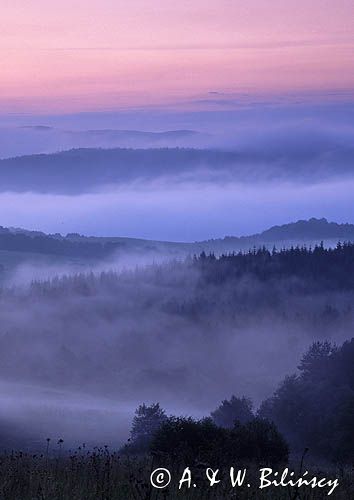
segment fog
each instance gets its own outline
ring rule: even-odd
[[[49,153],[77,148],[105,148],[124,147],[142,148],[163,147],[199,147],[206,144],[208,136],[191,130],[183,130],[152,132],[145,131],[107,129],[89,130],[64,130],[48,126],[34,125],[35,126],[0,127],[0,152],[1,158],[6,158],[41,153]]]
[[[251,396],[256,406],[273,392],[282,378],[296,369],[300,358],[314,339],[345,340],[353,323],[353,293],[333,290],[315,290],[295,280],[275,280],[269,288],[250,276],[222,286],[204,283],[199,271],[188,263],[171,262],[171,253],[150,251],[121,253],[99,262],[75,258],[29,255],[0,249],[0,265],[13,262],[0,295],[0,352],[1,428],[9,447],[18,444],[23,447],[44,447],[46,437],[63,438],[67,447],[80,443],[120,445],[126,439],[134,410],[141,403],[160,402],[168,413],[205,416],[231,394]],[[205,97],[186,103],[186,109],[145,109],[57,116],[0,116],[0,158],[37,153],[52,153],[69,148],[152,148],[169,147],[208,148],[204,162],[186,163],[179,150],[167,150],[168,160],[155,164],[151,152],[140,152],[130,164],[113,156],[109,169],[92,159],[95,151],[83,152],[83,160],[65,164],[72,153],[44,158],[6,160],[0,161],[0,225],[64,234],[73,232],[87,235],[132,237],[163,241],[188,242],[256,233],[276,224],[314,217],[353,223],[354,172],[353,168],[354,106],[346,102],[301,100],[254,102],[249,99]],[[334,322],[327,318],[328,308],[338,313]],[[232,160],[220,162],[220,151]]]
[[[109,112],[56,116],[0,115],[0,158],[28,153],[52,152],[73,147],[110,147],[151,148],[185,146],[232,152],[236,157],[221,165],[220,159],[212,160],[206,165],[194,160],[186,164],[183,159],[175,163],[175,152],[171,150],[169,159],[156,166],[152,158],[146,166],[143,152],[138,166],[134,156],[131,164],[112,158],[110,170],[106,172],[101,164],[95,166],[95,160],[84,175],[86,163],[91,155],[84,156],[76,177],[74,165],[65,169],[65,159],[54,173],[49,167],[59,161],[55,156],[37,170],[36,160],[30,167],[26,164],[0,164],[0,224],[52,232],[79,232],[84,234],[125,236],[178,241],[190,241],[257,232],[269,226],[303,218],[322,217],[339,221],[354,222],[352,194],[354,175],[353,165],[354,107],[345,97],[303,95],[272,98],[212,94],[185,103],[185,109],[167,108],[146,108]],[[116,180],[112,185],[104,184],[107,172]]]
[[[354,222],[353,198],[354,178],[308,185],[279,182],[260,183],[256,184],[232,183],[221,185],[217,183],[182,183],[173,185],[169,182],[151,183],[136,183],[120,188],[110,188],[100,192],[72,196],[29,193],[0,193],[1,225],[9,227],[22,227],[51,233],[60,232],[64,234],[74,232],[90,235],[138,237],[159,240],[182,241],[193,241],[221,237],[228,235],[243,235],[258,232],[272,225],[286,223],[292,220],[305,219],[312,217],[323,217],[340,222]]]
[[[121,272],[143,268],[148,265],[165,263],[177,258],[182,260],[191,253],[185,250],[171,252],[153,249],[143,251],[138,251],[133,249],[120,252],[114,252],[109,257],[102,259],[84,259],[68,257],[67,258],[54,255],[42,255],[38,254],[32,255],[25,252],[18,254],[16,259],[11,262],[8,261],[8,255],[0,254],[0,263],[7,263],[6,268],[1,278],[0,285],[5,288],[19,288],[30,285],[32,282],[41,281],[45,281],[59,277],[75,275],[85,273],[97,273],[110,271]]]
[[[231,150],[261,151],[265,155],[274,150],[298,154],[299,150],[320,154],[352,146],[354,134],[354,107],[350,96],[310,95],[260,96],[256,99],[246,95],[233,97],[219,94],[217,98],[206,95],[201,100],[191,100],[179,106],[151,107],[91,113],[82,113],[62,115],[0,115],[0,158],[44,152],[53,152],[74,147],[176,147],[221,148]]]
[[[302,286],[294,293],[294,283],[280,281],[272,285],[271,297],[265,285],[249,277],[221,286],[204,284],[199,271],[186,263],[166,263],[121,273],[66,277],[15,289],[4,290],[0,298],[1,331],[0,340],[0,360],[2,399],[1,417],[12,444],[19,438],[25,447],[45,442],[46,437],[62,437],[68,447],[79,443],[116,445],[126,440],[134,409],[142,402],[160,402],[168,413],[187,414],[198,416],[208,414],[224,398],[234,393],[251,397],[257,405],[275,389],[281,378],[295,370],[301,356],[313,339],[343,340],[353,319],[351,310],[352,294],[335,292],[311,293],[305,297]],[[338,309],[340,317],[333,323],[322,315],[329,304]]]

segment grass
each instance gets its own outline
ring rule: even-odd
[[[106,447],[87,450],[84,445],[70,454],[63,453],[59,442],[56,456],[49,456],[49,441],[43,454],[34,455],[20,452],[3,453],[0,457],[0,500],[136,500],[173,499],[214,500],[226,498],[242,500],[317,500],[328,498],[327,490],[304,488],[298,492],[294,489],[276,488],[259,491],[255,466],[249,468],[251,487],[238,488],[232,489],[228,481],[210,488],[205,478],[205,467],[195,468],[191,467],[194,481],[199,485],[195,488],[178,490],[178,481],[182,475],[183,467],[173,464],[166,464],[160,459],[149,457],[142,458],[121,456],[116,452],[112,452]],[[351,471],[333,470],[326,475],[331,478],[339,477],[340,487],[336,489],[330,498],[341,500],[348,500],[354,497],[354,475]],[[171,470],[173,480],[168,488],[161,490],[154,489],[150,484],[150,472],[161,465]],[[326,472],[315,471],[325,477]]]

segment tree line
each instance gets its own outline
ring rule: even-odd
[[[232,396],[229,400],[225,400],[207,417],[198,420],[191,417],[179,416],[168,416],[158,403],[149,405],[143,404],[138,407],[132,422],[131,437],[121,451],[126,454],[143,454],[150,453],[189,464],[198,463],[229,465],[235,461],[275,464],[288,461],[290,450],[294,453],[311,452],[312,456],[329,462],[352,465],[354,458],[354,338],[338,347],[327,342],[314,342],[301,360],[298,373],[288,376],[282,381],[272,397],[263,401],[258,410],[254,412],[252,402],[249,398]]]

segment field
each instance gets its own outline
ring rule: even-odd
[[[275,487],[259,490],[257,471],[254,465],[247,468],[251,487],[231,487],[226,470],[221,483],[210,487],[205,477],[205,471],[202,465],[191,468],[197,487],[189,488],[186,482],[179,491],[178,484],[184,468],[175,464],[167,465],[155,457],[146,457],[142,458],[121,456],[102,447],[88,452],[84,445],[69,455],[61,453],[59,442],[56,456],[50,455],[44,450],[44,454],[32,455],[19,452],[0,455],[0,500],[131,500],[176,499],[221,499],[226,498],[272,500],[319,500],[327,497],[328,489],[295,488]],[[331,468],[327,470],[313,470],[320,478],[326,476],[339,479],[339,486],[330,497],[339,500],[349,500],[353,491],[354,475],[347,470]],[[161,466],[167,467],[171,471],[172,481],[167,488],[159,490],[150,486],[150,472]],[[294,464],[294,470],[298,470],[299,466]]]

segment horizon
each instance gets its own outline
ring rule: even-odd
[[[176,105],[182,109],[191,101],[237,94],[285,96],[289,93],[352,92],[354,81],[354,63],[351,56],[354,46],[353,28],[354,8],[352,1],[329,2],[300,0],[296,2],[275,0],[270,8],[266,0],[252,0],[246,3],[226,0],[205,3],[200,0],[176,2],[169,0],[154,7],[146,0],[136,0],[128,4],[120,0],[91,0],[89,5],[81,0],[73,6],[70,0],[55,0],[49,4],[43,0],[38,0],[30,5],[23,0],[8,2],[4,2],[0,24],[2,35],[0,58],[2,62],[2,78],[0,84],[0,112],[63,113],[107,110],[145,106],[163,106]]]
[[[0,29],[0,472],[3,478],[0,495],[12,500],[161,497],[156,486],[164,497],[210,497],[210,486],[220,483],[211,495],[224,499],[235,485],[241,498],[260,497],[256,474],[282,465],[289,478],[300,460],[321,489],[325,482],[338,486],[338,500],[346,500],[353,481],[354,347],[354,17],[354,0],[68,0],[1,0]],[[281,499],[298,497],[298,480],[282,491],[275,478],[265,496]],[[308,493],[315,500],[322,498],[324,489]],[[185,463],[183,479],[175,481]],[[223,481],[230,471],[231,483]]]
[[[292,220],[282,224],[273,224],[275,225],[265,227],[256,233],[238,234],[226,234],[220,237],[212,237],[205,240],[186,241],[164,240],[159,240],[146,238],[142,238],[138,236],[106,235],[84,234],[73,231],[73,232],[64,234],[56,231],[50,233],[39,230],[41,229],[13,226],[5,226],[0,223],[0,229],[7,229],[11,231],[42,233],[47,236],[54,236],[59,235],[63,238],[73,235],[77,235],[86,238],[113,238],[148,241],[154,242],[167,243],[185,244],[202,243],[208,241],[223,240],[229,238],[241,239],[242,238],[250,238],[261,235],[269,230],[277,228],[283,228],[287,226],[292,226],[301,223],[324,223],[328,225],[334,224],[338,226],[354,226],[354,224],[349,222],[341,222],[330,220],[324,217],[316,218],[318,217],[311,217],[307,219]]]

